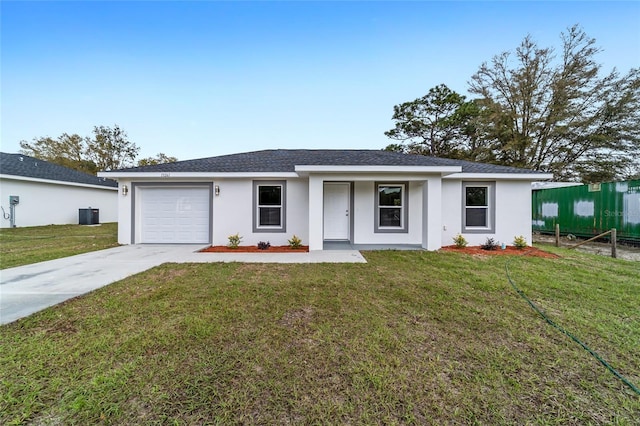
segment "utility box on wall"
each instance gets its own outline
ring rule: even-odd
[[[99,224],[99,209],[94,209],[89,208],[85,209],[79,209],[79,225],[92,225]]]

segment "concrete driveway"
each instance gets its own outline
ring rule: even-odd
[[[332,250],[304,253],[198,253],[203,245],[128,245],[24,266],[0,270],[0,324],[6,324],[46,308],[167,262],[180,263],[237,262],[272,263],[367,263],[357,250]]]

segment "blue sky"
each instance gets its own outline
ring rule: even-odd
[[[185,159],[272,148],[330,148],[379,149],[391,142],[383,133],[394,126],[391,119],[394,105],[420,97],[441,82],[466,95],[467,83],[481,63],[506,50],[513,50],[528,33],[542,46],[560,46],[560,33],[578,22],[603,50],[597,58],[607,72],[616,66],[622,73],[640,65],[640,2],[165,2],[53,2],[9,1],[1,1],[1,151],[18,153],[20,141],[42,136],[56,137],[64,132],[90,136],[93,125],[119,125],[141,149],[140,157],[152,156],[159,152]]]

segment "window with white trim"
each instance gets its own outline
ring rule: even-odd
[[[375,220],[375,232],[379,233],[388,232],[407,232],[408,206],[406,193],[407,183],[376,183]]]
[[[463,226],[465,232],[494,232],[494,209],[495,203],[494,199],[495,187],[494,183],[468,182],[463,183]]]
[[[253,216],[254,232],[286,232],[285,221],[285,199],[286,187],[284,181],[273,182],[259,181],[254,181],[253,196],[254,213]]]

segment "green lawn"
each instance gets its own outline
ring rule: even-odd
[[[473,257],[449,252],[365,252],[368,264],[302,264],[296,265],[232,264],[167,264],[0,328],[0,424],[540,424],[638,424],[640,399],[582,348],[542,320],[511,287],[505,275],[505,257]],[[509,266],[513,280],[552,318],[582,339],[636,385],[640,385],[640,267],[635,263],[545,247],[564,256],[560,259],[514,257]]]
[[[54,225],[34,227],[14,228],[4,228],[0,230],[0,269],[4,269],[83,253],[117,246],[117,223],[108,223],[97,226],[65,225]]]

